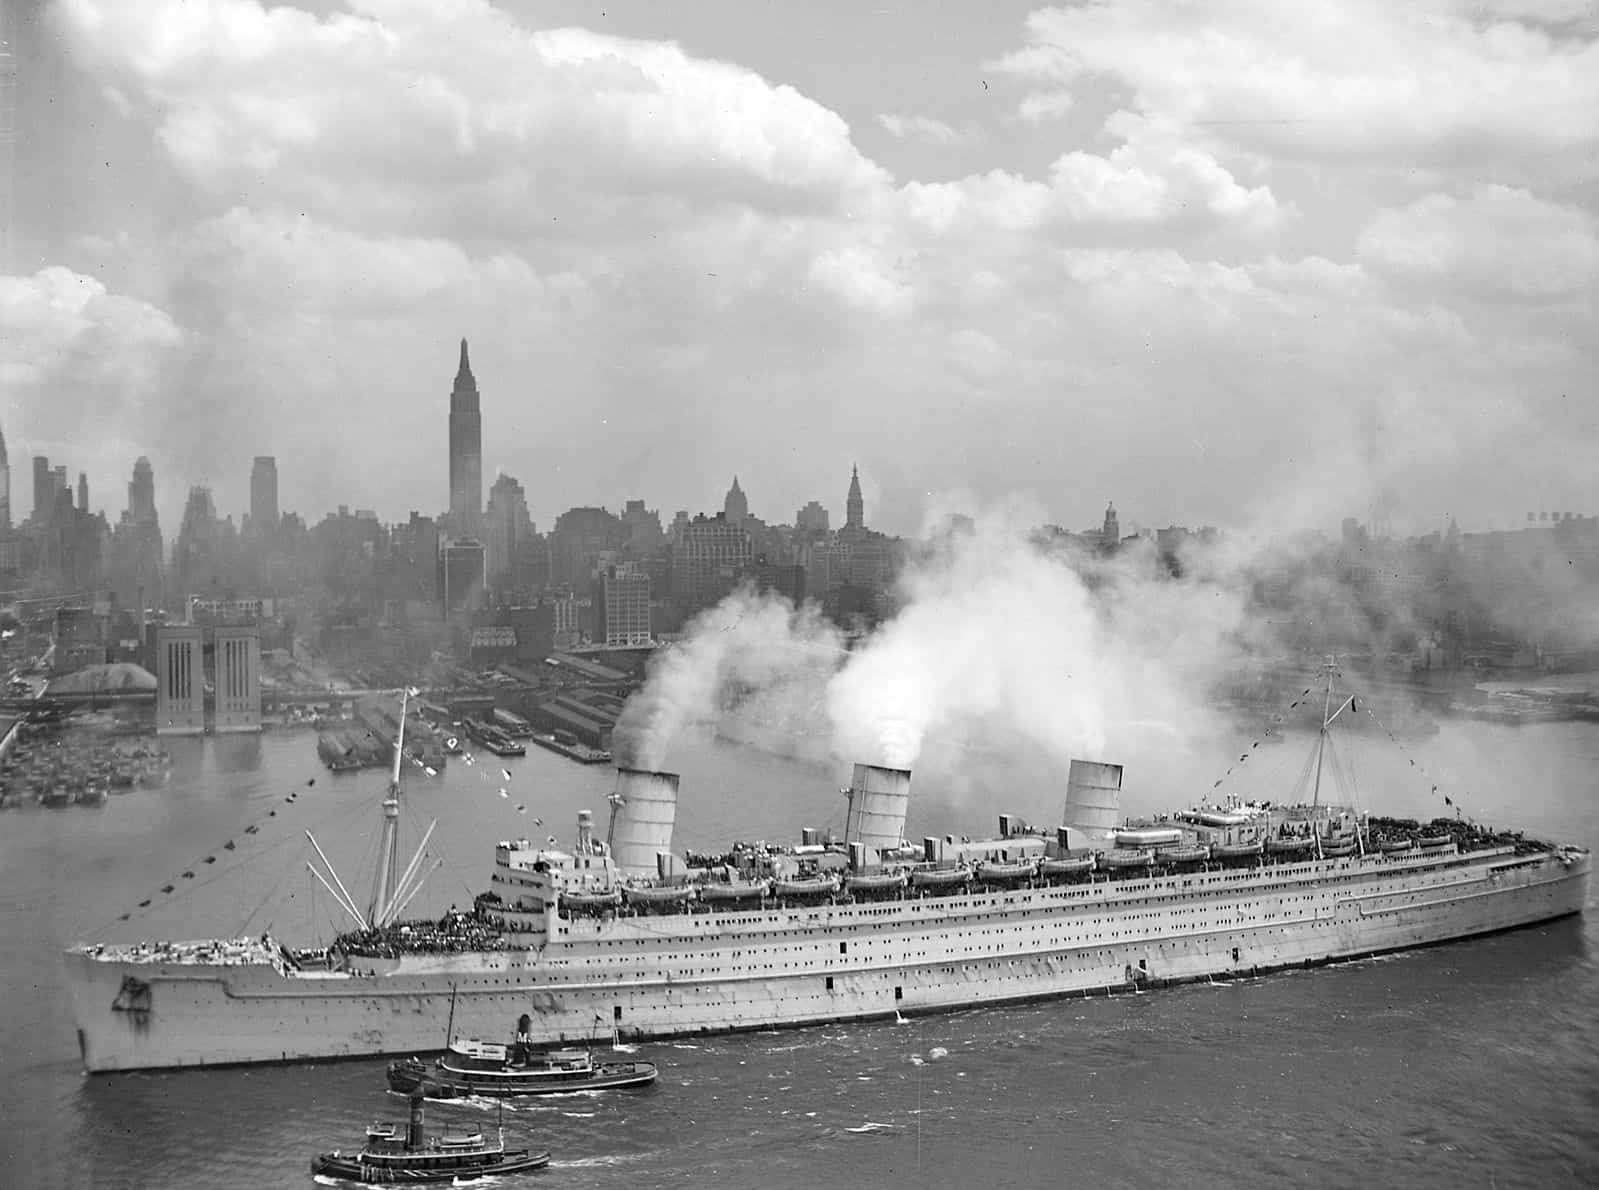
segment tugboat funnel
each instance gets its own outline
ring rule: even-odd
[[[416,1151],[421,1149],[423,1145],[423,1096],[419,1089],[410,1096],[410,1112],[407,1139],[407,1151]]]

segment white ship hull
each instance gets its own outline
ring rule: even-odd
[[[126,958],[81,947],[65,956],[85,1067],[93,1072],[415,1053],[442,1048],[451,1014],[457,1035],[499,1037],[527,1012],[541,1041],[579,1041],[612,1034],[646,1038],[868,1018],[1230,976],[1411,948],[1533,924],[1583,910],[1591,857],[1574,848],[1517,856],[1508,848],[1457,855],[1451,846],[1445,854],[1374,857],[862,904],[605,919],[552,917],[550,942],[538,950],[515,949],[370,960],[373,973],[301,972],[261,960],[231,965]]]

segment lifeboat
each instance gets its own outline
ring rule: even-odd
[[[1049,880],[1066,880],[1083,877],[1090,873],[1095,867],[1095,857],[1092,851],[1086,850],[1070,851],[1059,857],[1043,859],[1040,863],[1039,870],[1042,877]]]
[[[692,885],[644,885],[628,886],[625,890],[626,899],[630,905],[655,908],[682,906],[694,899],[697,889]]]
[[[1210,846],[1203,844],[1177,844],[1179,845],[1162,847],[1157,850],[1156,857],[1158,862],[1172,864],[1189,864],[1203,862],[1209,858],[1211,853]]]
[[[571,911],[578,912],[595,912],[617,907],[621,902],[621,892],[616,889],[583,889],[574,888],[562,890],[559,902]]]
[[[837,891],[839,886],[837,880],[831,875],[819,876],[778,878],[773,883],[774,895],[788,897],[823,896],[831,895]]]
[[[946,890],[965,885],[971,876],[970,869],[963,867],[941,868],[916,869],[910,876],[911,883],[919,889],[932,890]]]
[[[981,861],[976,867],[976,878],[988,882],[1003,882],[1030,878],[1036,871],[1036,862],[1032,860],[1020,861]]]
[[[1451,842],[1451,836],[1446,833],[1441,834],[1429,834],[1420,836],[1416,841],[1422,849],[1434,849],[1446,846]]]
[[[1211,845],[1211,855],[1213,859],[1226,863],[1244,862],[1258,858],[1262,853],[1262,844],[1258,840],[1250,842],[1226,843],[1215,843]]]
[[[1323,857],[1332,858],[1344,857],[1355,854],[1358,848],[1357,840],[1352,836],[1327,840],[1322,843],[1321,850]]]
[[[844,883],[846,889],[853,894],[885,894],[904,888],[907,879],[903,871],[890,873],[857,873],[846,876]]]
[[[762,879],[753,881],[709,882],[700,886],[699,895],[702,901],[723,903],[763,897],[769,893],[771,885],[770,881]]]
[[[1177,828],[1157,827],[1132,827],[1116,830],[1115,841],[1119,848],[1139,849],[1181,844],[1183,836],[1181,830]]]
[[[1153,859],[1153,853],[1147,849],[1127,848],[1116,848],[1104,852],[1099,858],[1100,865],[1109,870],[1122,872],[1148,867]]]
[[[1394,854],[1410,850],[1415,845],[1411,839],[1387,839],[1379,840],[1380,850],[1385,854]]]
[[[1271,838],[1267,844],[1267,851],[1274,856],[1290,858],[1302,858],[1314,854],[1315,839],[1308,836],[1294,836]]]

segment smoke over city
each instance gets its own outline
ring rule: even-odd
[[[808,757],[936,771],[954,779],[963,762],[990,771],[1045,761],[1062,767],[1073,756],[1117,759],[1139,748],[1184,742],[1214,727],[1208,692],[1240,652],[1243,588],[1210,576],[1178,582],[1158,567],[1152,551],[1130,550],[1114,558],[1095,558],[1036,539],[1018,509],[1004,509],[937,531],[909,558],[899,579],[899,611],[848,652],[840,633],[809,611],[795,612],[785,600],[742,590],[695,621],[681,645],[663,652],[617,727],[616,745],[623,764],[661,767],[677,734],[694,724],[718,722],[766,732],[762,744]]]

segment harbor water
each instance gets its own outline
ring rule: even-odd
[[[1274,1186],[1552,1187],[1599,1184],[1599,908],[1583,916],[1503,935],[1328,968],[1166,990],[886,1021],[637,1045],[663,1072],[649,1091],[556,1097],[505,1109],[506,1143],[553,1150],[552,1167],[524,1182],[554,1187],[1117,1186]],[[370,880],[385,773],[329,774],[318,765],[313,734],[285,734],[168,742],[173,768],[166,784],[114,794],[104,806],[9,810],[0,816],[0,1015],[9,1068],[0,1084],[0,1184],[9,1187],[265,1187],[314,1185],[308,1162],[317,1151],[356,1148],[368,1121],[403,1118],[405,1103],[385,1090],[383,1060],[90,1077],[82,1074],[59,952],[69,942],[271,934],[296,946],[330,942],[340,910],[307,871],[309,828],[349,885]],[[1599,847],[1599,725],[1446,723],[1439,736],[1360,770],[1366,809],[1426,819],[1443,812],[1433,782],[1480,821]],[[496,838],[571,838],[576,811],[591,807],[603,829],[613,774],[533,748],[526,758],[454,757],[438,775],[409,774],[401,823],[412,846],[435,817],[431,854],[444,860],[407,916],[437,916],[486,887]],[[737,838],[790,840],[805,826],[842,828],[845,766],[795,761],[710,736],[683,742],[669,763],[683,774],[675,847],[710,848]],[[994,811],[1008,809],[1042,825],[1057,822],[1065,786],[985,788],[968,774],[960,783],[914,782],[910,831],[992,833]],[[1127,757],[1127,811],[1168,809],[1203,797],[1230,756]],[[496,1107],[468,1102],[430,1106],[430,1123],[496,1124]],[[1285,795],[1304,753],[1292,742],[1260,750],[1255,769],[1282,768]]]

